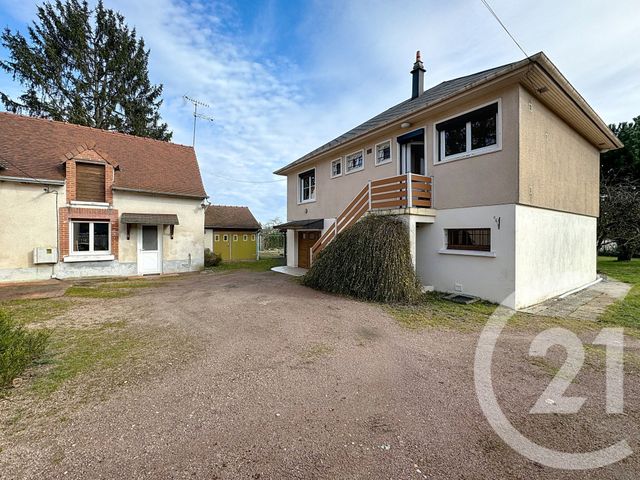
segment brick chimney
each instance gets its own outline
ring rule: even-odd
[[[420,96],[424,91],[424,76],[425,70],[424,65],[421,60],[420,51],[416,51],[416,60],[410,73],[412,74],[412,95],[411,99],[414,99]]]

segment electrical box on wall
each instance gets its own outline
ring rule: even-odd
[[[33,264],[50,264],[57,263],[58,258],[57,249],[52,247],[36,247],[33,252]]]

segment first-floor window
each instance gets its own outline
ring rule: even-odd
[[[446,229],[447,249],[452,250],[463,250],[486,251],[491,251],[491,228],[469,228],[465,229]]]
[[[75,221],[71,223],[71,253],[81,254],[94,253],[108,253],[110,250],[110,226],[109,222],[77,222]]]
[[[299,174],[299,184],[300,202],[306,202],[315,200],[315,169],[313,169]]]
[[[345,156],[345,172],[349,173],[360,170],[364,168],[364,156],[363,151],[359,151],[349,155]]]
[[[437,124],[439,147],[439,161],[468,156],[475,153],[481,153],[498,149],[498,126],[499,104],[495,103],[479,109]]]

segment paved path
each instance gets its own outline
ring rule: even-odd
[[[530,313],[541,316],[566,318],[572,318],[595,321],[603,314],[608,307],[616,301],[625,297],[632,287],[628,284],[604,277],[601,282],[564,298],[554,298],[522,310],[523,312]]]

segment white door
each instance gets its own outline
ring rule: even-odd
[[[143,275],[148,274],[157,274],[161,273],[162,259],[162,230],[161,226],[155,225],[142,225],[140,234],[138,236],[138,273]]]

